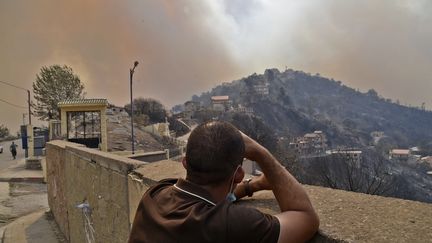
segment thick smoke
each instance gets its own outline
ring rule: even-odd
[[[284,70],[285,66],[341,80],[347,85],[364,91],[373,88],[385,97],[399,100],[403,103],[418,106],[425,101],[428,108],[432,108],[432,101],[430,97],[432,69],[432,30],[432,1],[395,1],[391,0],[381,1],[339,1],[329,0],[327,1],[261,1],[253,10],[247,9],[248,15],[243,14],[244,18],[237,22],[240,31],[232,38],[237,40],[241,64],[253,65],[253,70],[261,71],[267,67],[276,66]]]
[[[266,67],[290,68],[299,69],[344,81],[347,85],[364,90],[372,88],[387,97],[416,105],[425,102],[431,108],[430,92],[432,84],[429,79],[432,75],[432,29],[429,25],[432,21],[432,5],[430,1],[333,1],[300,1],[222,0],[194,1],[190,0],[142,1],[137,0],[121,1],[84,0],[66,1],[45,0],[33,1],[18,0],[14,1],[0,0],[0,80],[30,88],[36,74],[42,65],[61,64],[71,65],[85,83],[88,97],[107,97],[111,103],[122,105],[129,100],[129,69],[137,59],[140,63],[134,77],[134,96],[149,96],[160,100],[168,106],[184,102],[192,95],[208,89],[216,84],[242,77],[254,72],[263,72]],[[0,123],[15,124],[20,122],[25,109],[19,109],[0,103]],[[13,102],[21,106],[25,105],[25,92],[0,85],[0,98]]]

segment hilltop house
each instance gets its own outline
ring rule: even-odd
[[[411,151],[408,149],[391,149],[389,153],[389,159],[408,159],[411,154]]]
[[[424,156],[426,157],[422,157],[420,160],[421,162],[426,163],[432,168],[432,156]]]
[[[269,86],[268,82],[262,81],[263,82],[259,82],[253,85],[254,90],[257,95],[265,96],[269,94]]]
[[[321,131],[315,131],[312,133],[308,133],[301,137],[297,137],[294,141],[290,143],[290,148],[294,150],[297,154],[302,155],[314,155],[323,154],[325,151],[327,147],[325,134]]]
[[[200,109],[200,102],[194,101],[188,101],[184,103],[184,118],[186,118],[191,119],[194,115],[194,113]]]
[[[226,111],[230,109],[231,108],[232,102],[229,97],[230,96],[212,96],[211,99],[211,106],[213,110],[218,111]]]
[[[243,106],[241,104],[237,104],[239,105],[232,111],[239,112],[248,114],[252,114],[253,112],[253,108],[249,107]]]

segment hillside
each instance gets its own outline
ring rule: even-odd
[[[205,106],[209,106],[211,96],[222,95],[228,95],[233,102],[234,107],[240,105],[252,108],[255,115],[259,117],[280,136],[293,137],[315,130],[323,130],[329,139],[329,145],[334,147],[339,146],[366,146],[374,143],[370,132],[379,131],[384,132],[386,142],[394,147],[422,146],[432,142],[432,112],[401,105],[388,99],[383,98],[373,90],[363,93],[344,85],[339,81],[323,77],[289,69],[283,72],[276,69],[267,69],[264,74],[254,74],[239,80],[217,86],[210,91],[203,93],[199,96],[194,95],[191,100],[200,102]],[[262,89],[268,89],[263,94]]]
[[[108,151],[112,152],[117,151],[132,151],[131,138],[131,132],[130,119],[129,115],[125,112],[116,112],[110,111],[107,115],[108,144]],[[137,151],[148,152],[160,151],[163,150],[169,146],[169,144],[167,144],[159,138],[150,134],[150,133],[144,131],[141,125],[134,123],[134,132],[135,138],[137,143],[135,148]]]

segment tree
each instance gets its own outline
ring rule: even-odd
[[[282,101],[284,105],[290,105],[292,102],[290,98],[286,93],[285,88],[281,87],[280,86],[279,92],[278,99]]]
[[[58,65],[53,65],[48,67],[44,66],[41,68],[40,73],[36,75],[36,80],[33,84],[34,99],[37,101],[31,105],[35,110],[35,115],[44,120],[59,119],[59,113],[57,105],[60,101],[68,99],[76,99],[84,97],[84,86],[77,75],[73,73],[73,69],[65,65],[62,66]]]
[[[300,162],[299,156],[298,156],[294,150],[289,148],[289,144],[291,140],[285,137],[278,140],[278,143],[276,152],[274,152],[274,155],[280,162],[297,180],[301,181],[306,173]]]
[[[0,138],[8,137],[10,134],[9,129],[5,126],[1,124],[0,127]]]
[[[165,107],[157,100],[149,98],[141,98],[141,97],[133,100],[134,110],[134,116],[137,115],[144,115],[148,116],[150,123],[153,123],[164,122],[167,115],[167,113]],[[125,105],[125,109],[130,115],[131,113],[131,107],[130,103]]]
[[[392,195],[397,186],[396,185],[396,178],[391,171],[384,157],[376,153],[364,154],[361,162],[357,161],[354,159],[343,154],[337,154],[315,158],[315,160],[319,184],[328,187],[350,191],[376,195]]]
[[[369,89],[367,93],[366,94],[366,95],[376,98],[378,98],[378,93],[373,89]]]
[[[264,124],[262,120],[254,116],[250,116],[245,114],[236,113],[229,119],[225,119],[230,122],[240,130],[250,137],[258,142],[265,147],[270,151],[274,153],[277,149],[277,138],[274,132],[271,128]]]

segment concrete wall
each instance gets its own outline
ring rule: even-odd
[[[169,129],[169,123],[167,122],[163,123],[157,123],[146,126],[142,129],[145,131],[155,135],[159,137],[168,137],[170,136]]]
[[[63,141],[53,141],[47,145],[47,179],[49,204],[54,216],[66,238],[71,242],[85,242],[87,235],[91,235],[89,225],[94,228],[94,237],[97,242],[126,242],[130,228],[129,217],[128,174],[141,163],[136,161]],[[76,207],[83,203],[88,203],[92,210],[87,223],[82,210]]]
[[[47,185],[49,193],[48,199],[48,203],[56,221],[67,239],[69,240],[69,232],[68,213],[66,205],[67,204],[66,191],[65,159],[65,148],[67,143],[63,141],[58,140],[47,143],[46,150],[46,177]]]
[[[139,202],[144,192],[152,185],[161,179],[184,177],[185,173],[180,162],[164,161],[146,164],[122,157],[90,149],[64,141],[55,141],[48,144],[47,149],[47,176],[49,204],[54,216],[62,231],[70,242],[85,242],[84,218],[81,210],[76,208],[79,203],[88,202],[92,210],[90,218],[95,231],[94,235],[97,242],[125,242]],[[432,204],[368,195],[312,186],[305,186],[310,198],[320,217],[321,221],[320,231],[311,242],[428,242],[432,237],[432,232],[429,228],[432,224]],[[277,203],[270,191],[254,193],[254,197],[243,200],[240,203],[253,207],[268,213],[274,214],[279,212]]]
[[[164,160],[168,159],[168,150],[164,151],[160,151],[141,153],[137,153],[132,155],[132,154],[127,156],[128,158],[144,162],[152,162]]]

